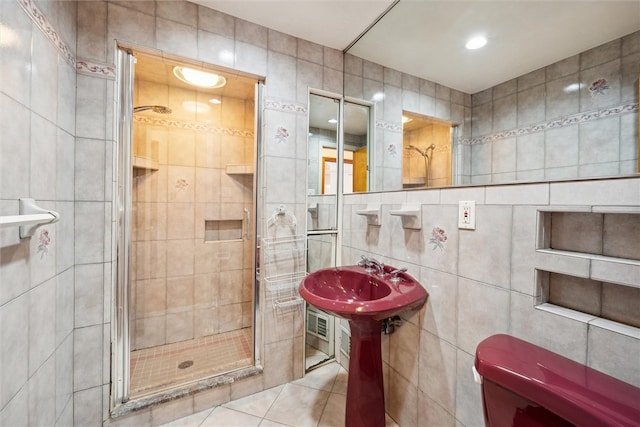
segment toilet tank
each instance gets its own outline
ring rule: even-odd
[[[517,338],[501,334],[492,336],[479,343],[476,351],[475,368],[482,377],[483,410],[487,427],[543,427],[577,426],[594,427],[603,426],[640,427],[640,389],[557,354]]]

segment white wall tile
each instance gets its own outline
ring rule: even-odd
[[[104,235],[104,203],[100,202],[77,202],[75,208],[75,260],[77,264],[92,263],[98,263],[103,261]]]
[[[74,329],[74,391],[86,390],[102,384],[102,373],[103,335],[103,325],[98,325]],[[101,396],[92,404],[98,404],[101,408]],[[75,397],[79,394],[75,392]]]
[[[29,172],[30,160],[30,123],[31,115],[25,107],[11,99],[3,93],[0,93],[0,107],[4,113],[0,117],[0,125],[4,136],[0,140],[1,165],[0,172],[0,199],[16,199],[22,197],[28,197],[30,186],[30,176]]]
[[[458,303],[457,308],[458,318],[457,347],[471,354],[475,353],[476,346],[482,340],[494,334],[505,333],[509,330],[509,291],[500,288],[486,285],[466,279],[459,278],[458,285]]]
[[[54,384],[56,377],[56,367],[55,358],[51,357],[44,362],[33,375],[28,383],[29,393],[29,425],[46,425],[56,418],[56,389]]]
[[[53,354],[56,344],[56,330],[55,319],[56,309],[55,305],[56,297],[56,281],[55,278],[43,283],[29,292],[29,320],[28,325],[29,349],[28,353],[29,367],[29,374],[33,375],[48,358]]]
[[[75,268],[75,299],[74,308],[75,318],[74,322],[75,328],[79,328],[98,324],[102,323],[103,317],[103,264],[88,264],[86,265],[77,265]]]
[[[638,387],[640,387],[640,366],[634,356],[640,354],[640,340],[636,339],[601,328],[590,325],[588,336],[588,365],[595,369],[606,373]]]
[[[29,357],[29,335],[24,330],[29,323],[29,295],[25,294],[0,307],[0,322],[3,326],[0,330],[0,334],[3,344],[0,348],[0,358],[2,362],[0,366],[0,406],[4,407],[18,392],[27,381],[29,374],[28,369]],[[18,411],[20,407],[16,406],[14,410]]]

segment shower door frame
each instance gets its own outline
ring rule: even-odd
[[[166,56],[164,52],[126,45],[116,42],[115,114],[114,175],[114,197],[112,209],[112,244],[114,249],[112,266],[111,343],[111,365],[110,404],[112,416],[122,415],[139,408],[135,406],[122,410],[123,405],[129,401],[130,389],[130,338],[129,334],[130,310],[130,281],[129,272],[131,252],[132,199],[133,99],[135,62],[134,51],[147,53],[156,56]],[[253,317],[252,321],[253,345],[253,365],[239,370],[251,369],[255,373],[261,372],[261,357],[260,350],[262,342],[260,311],[260,282],[256,279],[257,257],[260,231],[256,219],[260,217],[260,194],[258,187],[262,169],[260,165],[261,160],[262,134],[264,107],[264,79],[256,76],[244,74],[256,80],[254,99],[254,149],[253,200],[254,212],[253,219],[248,222],[247,227],[252,230],[254,242],[254,255],[252,260],[253,300]],[[193,393],[192,384],[202,382],[201,390],[217,385],[217,381],[209,381],[216,376],[202,378],[186,384],[179,384],[170,391],[184,389],[184,393],[174,393],[174,396]],[[174,57],[176,61],[191,62],[186,58]],[[152,396],[148,404],[156,403]],[[235,70],[226,70],[237,74],[241,72]],[[215,376],[225,375],[229,377],[229,373],[222,373]],[[166,389],[157,393],[163,393]]]

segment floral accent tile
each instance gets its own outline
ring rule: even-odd
[[[179,191],[186,191],[186,190],[189,186],[189,182],[185,179],[183,178],[181,178],[177,180],[175,184],[175,188]]]
[[[289,133],[287,129],[283,127],[278,127],[275,137],[276,141],[280,143],[287,143],[289,137]]]
[[[398,155],[398,151],[397,148],[395,144],[389,144],[387,147],[387,152],[388,152],[390,156],[395,157]]]
[[[433,250],[437,249],[444,250],[444,244],[447,240],[447,238],[445,230],[438,227],[434,227],[431,233],[431,237],[428,242],[433,246]]]
[[[605,95],[609,88],[609,85],[606,79],[599,79],[594,82],[593,82],[589,88],[590,93],[592,97],[598,96],[601,95]]]
[[[274,99],[265,99],[265,108],[280,111],[282,111],[303,114],[307,114],[307,106],[305,105],[293,103],[289,103],[282,101]]]
[[[49,235],[49,231],[44,228],[39,231],[38,244],[37,249],[41,259],[46,255],[48,255],[49,251],[49,246],[51,242],[51,239]]]

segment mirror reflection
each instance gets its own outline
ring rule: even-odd
[[[402,180],[403,189],[411,188],[440,187],[451,185],[451,153],[452,141],[455,137],[457,126],[450,122],[408,112],[403,112],[402,118],[403,126],[403,157]]]
[[[331,230],[336,228],[336,197],[338,193],[343,194],[367,191],[370,185],[369,166],[370,149],[369,151],[370,106],[350,101],[341,102],[340,98],[311,93],[309,99],[308,158],[308,168],[307,187],[309,219],[308,230]],[[342,115],[340,110],[342,104],[344,111]],[[340,127],[340,117],[344,118]]]
[[[560,56],[526,72],[515,74],[505,80],[505,68],[519,69],[504,58],[495,58],[493,80],[484,73],[486,85],[480,89],[474,78],[481,75],[470,55],[465,66],[448,69],[459,80],[464,75],[470,84],[450,85],[423,76],[436,69],[447,72],[447,57],[431,40],[424,43],[429,49],[406,49],[417,42],[399,34],[411,34],[416,16],[427,17],[434,2],[400,2],[359,40],[345,55],[344,95],[374,102],[376,131],[369,149],[377,154],[372,161],[372,177],[369,190],[386,191],[425,186],[478,185],[632,175],[638,173],[638,81],[640,62],[640,15],[618,22],[617,33],[593,38],[591,47]],[[442,150],[445,146],[434,142],[407,143],[406,125],[401,122],[408,113],[455,125],[449,144],[449,167],[445,176]],[[515,61],[520,66],[539,53],[520,48]],[[408,50],[422,59],[413,63],[411,72],[400,53]],[[490,37],[486,49],[492,50],[510,32]],[[449,30],[442,28],[442,33],[437,39],[445,43],[454,38]],[[631,6],[617,3],[605,13],[625,13],[617,9]],[[476,2],[475,8],[490,7],[497,2]],[[548,44],[536,43],[537,50],[551,50]],[[593,24],[593,32],[605,31],[605,27]],[[387,57],[377,59],[382,49]],[[419,25],[426,26],[423,18]]]

